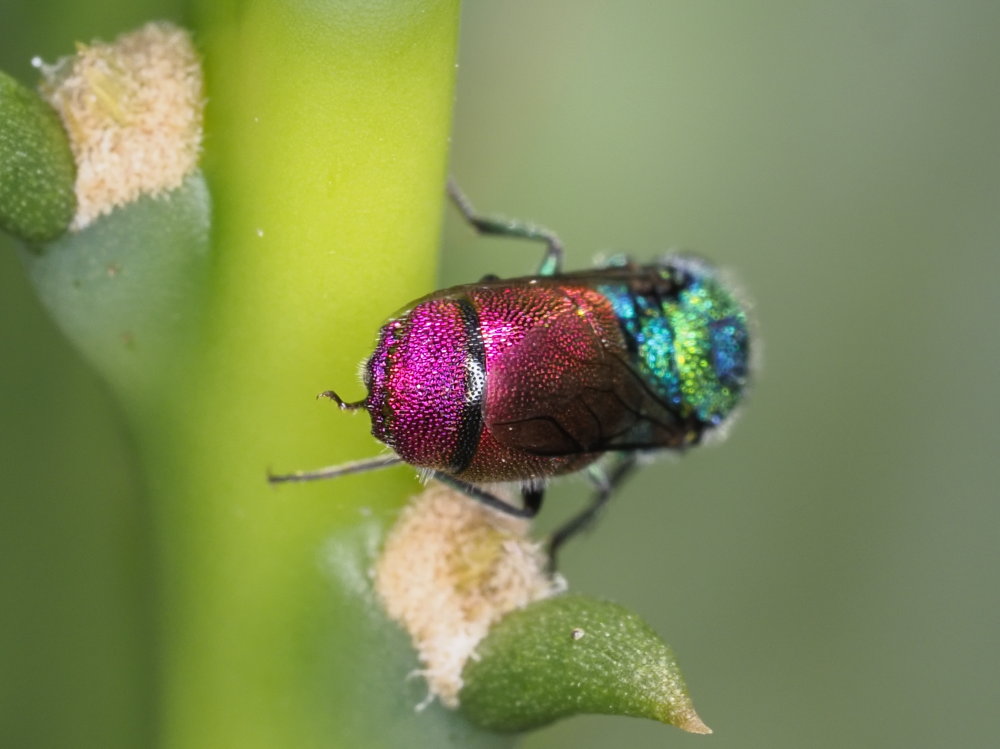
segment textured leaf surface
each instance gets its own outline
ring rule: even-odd
[[[462,709],[473,722],[498,730],[525,730],[574,714],[601,713],[651,718],[693,733],[711,733],[695,712],[673,652],[640,617],[615,604],[570,594],[536,602],[500,621],[479,647],[477,659],[471,659],[464,671],[465,686],[460,695]]]
[[[5,74],[0,72],[0,227],[26,241],[37,242],[53,239],[65,231],[73,217],[76,205],[74,190],[75,167],[67,138],[54,111],[36,94]]]

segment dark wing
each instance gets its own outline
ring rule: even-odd
[[[623,450],[680,447],[691,442],[700,427],[696,419],[679,416],[648,384],[630,363],[620,331],[598,329],[586,316],[568,312],[548,320],[546,325],[534,328],[490,367],[486,409],[486,425],[501,444],[536,455],[555,456]]]

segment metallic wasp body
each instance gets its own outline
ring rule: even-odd
[[[548,249],[537,275],[511,279],[488,277],[479,282],[437,291],[408,305],[384,325],[362,375],[369,394],[362,401],[346,403],[332,391],[325,393],[346,409],[367,409],[375,437],[394,450],[394,456],[313,472],[272,478],[277,481],[321,478],[405,461],[485,502],[516,514],[533,515],[540,506],[544,484],[548,478],[587,468],[598,490],[590,507],[554,534],[550,551],[590,521],[644,451],[688,449],[726,421],[740,401],[747,384],[750,338],[745,308],[710,264],[686,256],[668,256],[652,264],[638,265],[621,256],[601,268],[561,273],[562,247],[553,233],[528,225],[479,217],[453,183],[450,195],[479,232],[545,241]],[[494,482],[520,482],[525,502],[523,510],[502,502],[479,485]]]
[[[471,482],[526,481],[577,471],[607,452],[687,447],[698,443],[705,432],[723,422],[740,398],[746,376],[747,331],[743,312],[707,265],[674,256],[652,265],[629,265],[549,276],[486,281],[439,291],[420,300],[385,325],[364,376],[370,393],[363,403],[371,416],[373,435],[393,449],[403,461]]]

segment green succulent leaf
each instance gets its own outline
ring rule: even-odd
[[[649,718],[676,726],[692,733],[712,733],[696,714],[673,652],[639,616],[613,603],[575,595],[562,595],[529,605],[500,621],[478,647],[478,658],[470,659],[463,672],[464,687],[460,694],[462,712],[475,723],[499,731],[517,731],[536,727],[574,714],[599,713]]]
[[[39,96],[0,71],[0,228],[28,242],[40,242],[53,239],[65,231],[73,217],[76,205],[74,191],[75,165],[66,135],[57,116],[50,106]]]
[[[208,256],[211,201],[203,177],[195,173],[181,187],[159,197],[145,196],[98,219],[86,228],[22,253],[23,261],[41,299],[68,337],[96,368],[127,397],[144,385],[153,385],[169,373],[177,347],[190,334],[197,319]]]

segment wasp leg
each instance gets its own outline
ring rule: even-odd
[[[550,569],[555,570],[558,552],[568,539],[584,530],[593,523],[616,489],[620,487],[637,466],[637,453],[619,453],[611,465],[606,467],[592,466],[587,473],[596,486],[596,491],[589,505],[556,530],[551,536],[548,543],[548,549]]]
[[[310,471],[302,471],[289,474],[277,475],[269,473],[267,479],[270,484],[323,480],[351,474],[373,471],[403,463],[402,459],[395,455],[385,455],[344,464],[322,468]]]
[[[537,272],[538,276],[550,276],[562,272],[563,245],[555,233],[546,228],[517,220],[492,218],[479,215],[466,195],[462,192],[454,178],[448,178],[447,191],[449,196],[469,224],[480,234],[520,238],[533,241],[544,241],[548,247]]]
[[[491,508],[515,517],[532,518],[536,515],[541,503],[541,494],[539,491],[537,503],[534,503],[525,495],[525,506],[521,509],[474,485],[438,471],[434,471],[429,475],[439,481],[459,491]]]

